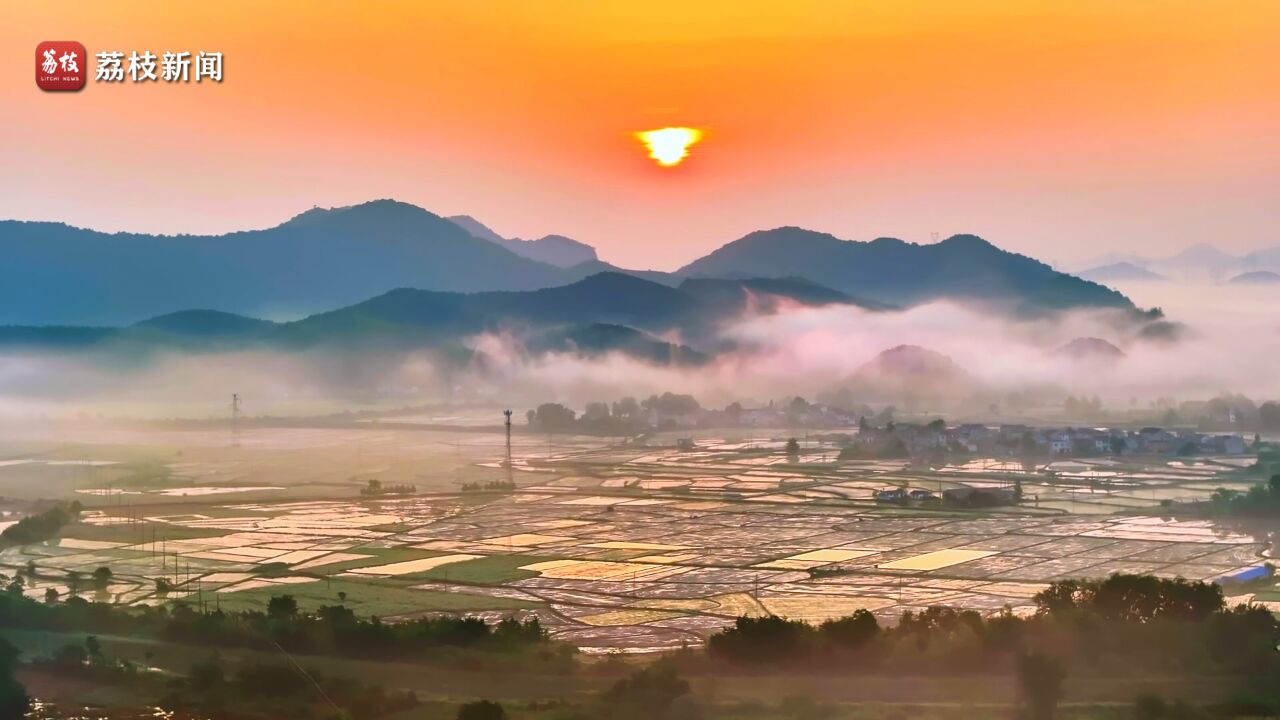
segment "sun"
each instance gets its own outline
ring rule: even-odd
[[[649,157],[655,160],[661,167],[672,167],[678,165],[689,155],[689,148],[703,137],[703,132],[698,129],[686,127],[667,127],[659,129],[636,132],[635,136],[643,142],[649,151]]]

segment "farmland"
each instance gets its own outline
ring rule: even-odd
[[[591,653],[656,651],[695,644],[741,615],[773,614],[817,622],[867,608],[887,623],[906,611],[941,604],[986,612],[1030,610],[1030,598],[1052,580],[1126,572],[1209,580],[1264,561],[1260,539],[1204,521],[1161,518],[1161,502],[1206,498],[1218,486],[1245,487],[1252,481],[1235,458],[1201,457],[1186,461],[1093,460],[1041,465],[1034,472],[981,460],[929,471],[909,469],[904,461],[836,461],[836,446],[808,440],[795,458],[784,454],[785,432],[752,431],[752,437],[698,436],[695,449],[678,452],[673,438],[650,437],[645,444],[516,433],[513,492],[462,492],[462,483],[504,481],[503,438],[493,427],[460,424],[457,430],[386,428],[371,423],[357,428],[256,428],[231,441],[225,431],[121,431],[53,446],[17,437],[0,448],[0,493],[20,502],[79,499],[87,510],[53,542],[4,549],[0,561],[7,575],[33,564],[36,569],[23,591],[33,597],[73,592],[71,572],[87,577],[102,565],[113,570],[108,586],[73,588],[82,595],[122,604],[198,603],[205,607],[264,608],[271,595],[292,594],[304,609],[339,603],[389,621],[439,613],[465,613],[489,619],[537,617],[553,636]],[[939,493],[961,487],[1009,487],[1016,482],[1024,496],[1021,505],[970,510],[933,505],[877,505],[873,493],[894,487]],[[413,484],[416,495],[361,494],[374,478],[385,485]]]

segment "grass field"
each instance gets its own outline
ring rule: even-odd
[[[509,610],[536,607],[533,603],[510,599],[493,598],[470,594],[410,589],[399,583],[366,579],[325,578],[309,583],[258,588],[237,592],[219,594],[216,601],[223,610],[264,610],[273,595],[293,595],[302,610],[313,611],[320,606],[342,604],[353,610],[357,615],[385,617],[410,613],[437,611],[457,612],[483,610]]]
[[[521,569],[521,566],[552,560],[548,557],[525,555],[494,555],[458,563],[439,567],[410,577],[420,580],[434,580],[482,585],[497,585],[528,578],[535,577],[539,574],[535,571]]]

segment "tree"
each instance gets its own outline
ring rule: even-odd
[[[591,402],[586,404],[582,417],[583,422],[596,424],[608,422],[611,418],[610,408],[608,404],[604,402]]]
[[[927,429],[933,432],[938,433],[945,431],[946,427],[945,419],[938,418],[931,421],[926,425]]]
[[[507,715],[502,705],[496,702],[485,700],[478,700],[460,705],[456,716],[457,720],[505,720]]]
[[[46,588],[44,595],[44,600],[46,604],[56,604],[60,598],[60,594],[57,589],[53,587]]]
[[[1019,706],[1023,720],[1052,720],[1061,696],[1061,688],[1065,675],[1061,662],[1049,656],[1038,653],[1026,653],[1019,657],[1017,668],[1017,677],[1019,692]]]
[[[92,573],[93,585],[96,591],[104,591],[109,587],[113,574],[109,567],[105,566],[100,566]]]
[[[616,681],[612,687],[603,693],[601,698],[607,709],[608,716],[638,720],[667,717],[677,699],[689,695],[690,689],[688,682],[679,677],[675,665],[669,662],[659,661]]]
[[[881,631],[877,620],[871,612],[865,609],[859,609],[851,615],[823,622],[818,629],[821,637],[826,644],[845,649],[855,649],[865,646],[877,637]]]
[[[638,417],[640,410],[640,405],[634,397],[627,396],[614,403],[612,407],[612,415],[616,418],[629,420],[633,420]]]
[[[786,442],[785,449],[785,453],[789,459],[793,462],[798,459],[798,457],[800,450],[800,446],[796,438],[792,437]]]
[[[533,412],[531,424],[535,429],[547,432],[569,431],[573,429],[576,413],[572,410],[558,403],[545,403],[538,406]]]
[[[654,395],[642,402],[641,406],[645,409],[653,411],[662,416],[674,416],[691,414],[699,411],[701,407],[697,400],[690,394],[676,394],[669,392],[665,392],[660,396]]]
[[[103,659],[102,647],[100,642],[96,636],[91,635],[85,638],[84,645],[90,664],[98,665],[102,663]]]
[[[53,659],[54,664],[60,668],[68,670],[82,669],[88,661],[88,654],[83,644],[66,644],[59,648],[54,652]]]
[[[25,688],[16,678],[15,674],[20,653],[18,649],[5,639],[0,638],[0,718],[13,719],[24,717],[30,708],[30,700]]]
[[[707,645],[709,653],[714,657],[737,663],[763,664],[782,663],[807,655],[811,649],[816,630],[806,622],[789,620],[772,615],[759,617],[742,616],[736,619],[734,625],[717,632],[710,637]]]
[[[298,613],[298,604],[295,598],[291,595],[282,595],[278,596],[272,596],[268,602],[267,611],[267,616],[275,620],[289,620],[295,618]]]
[[[909,451],[904,442],[901,438],[894,437],[877,451],[876,457],[880,459],[897,459],[909,457]]]
[[[1275,402],[1269,401],[1263,403],[1259,408],[1259,420],[1263,429],[1272,430],[1280,430],[1280,402]]]

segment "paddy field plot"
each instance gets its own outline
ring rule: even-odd
[[[950,549],[936,551],[889,562],[879,565],[880,569],[903,570],[932,571],[975,560],[997,554],[993,551]]]
[[[347,573],[362,575],[395,576],[415,574],[428,571],[445,565],[477,559],[483,556],[464,554],[454,554],[373,566],[365,566],[348,570]]]

